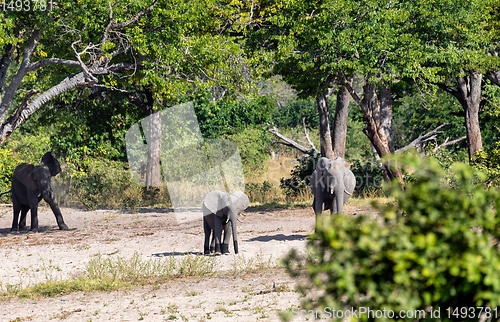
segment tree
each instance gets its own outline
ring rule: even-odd
[[[432,2],[422,0],[416,2],[413,11],[412,22],[421,47],[422,59],[415,63],[416,77],[429,81],[457,99],[464,111],[465,123],[468,146],[469,161],[473,159],[474,155],[483,148],[479,119],[479,114],[482,102],[482,89],[485,83],[485,75],[494,82],[496,72],[500,65],[500,61],[497,56],[491,54],[496,48],[498,41],[498,0],[451,1],[447,0]]]
[[[159,159],[161,128],[154,115],[165,106],[174,105],[198,92],[210,91],[215,99],[222,97],[234,89],[245,90],[250,71],[244,66],[245,62],[240,46],[229,35],[222,33],[226,23],[221,14],[225,9],[214,1],[190,1],[153,0],[149,6],[139,1],[112,4],[106,1],[84,1],[75,6],[73,2],[58,2],[51,11],[37,12],[1,12],[0,16],[6,19],[0,30],[0,46],[4,43],[0,71],[0,121],[4,121],[10,107],[14,106],[15,110],[0,129],[0,144],[27,118],[51,99],[76,87],[90,87],[113,91],[127,98],[133,104],[150,116],[149,136],[153,142],[148,145],[148,165],[147,186],[157,186],[161,184],[161,175]],[[18,65],[12,58],[16,49],[24,52],[22,63]]]
[[[106,84],[105,75],[132,74],[140,67],[134,58],[131,39],[129,34],[154,7],[158,0],[153,0],[148,6],[139,1],[130,2],[127,7],[116,5],[103,1],[80,1],[77,6],[72,2],[58,2],[51,10],[32,7],[32,11],[2,11],[0,16],[4,22],[0,28],[0,45],[2,46],[0,70],[0,142],[1,143],[26,119],[46,103],[55,97],[77,87],[111,86],[111,83]],[[13,58],[16,51],[20,54],[20,64]],[[6,117],[12,107],[14,110],[6,121]],[[21,100],[21,93],[26,93]]]
[[[314,97],[316,101],[319,117],[320,142],[321,154],[330,159],[345,155],[345,139],[348,113],[349,101],[345,88],[336,86],[334,74],[326,67],[329,62],[324,53],[321,46],[327,46],[324,35],[328,34],[330,26],[323,13],[326,8],[320,8],[312,1],[302,1],[294,3],[290,1],[265,1],[258,3],[253,3],[252,12],[253,19],[249,20],[246,32],[246,45],[258,55],[268,57],[272,66],[272,74],[278,74],[299,93],[299,97]],[[334,121],[333,142],[330,127],[330,109],[328,105],[328,97],[334,87],[337,87],[336,111]],[[270,56],[261,52],[271,52]]]

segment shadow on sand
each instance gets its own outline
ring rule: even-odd
[[[254,241],[263,242],[267,242],[272,240],[283,241],[285,241],[306,240],[307,236],[308,235],[295,235],[297,234],[290,235],[279,234],[275,235],[265,236],[260,236],[245,240],[250,242]]]

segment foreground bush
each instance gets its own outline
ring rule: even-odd
[[[307,307],[345,309],[367,307],[373,310],[426,310],[426,318],[431,318],[430,310],[440,310],[440,320],[462,320],[472,317],[472,310],[461,312],[459,308],[490,307],[482,312],[495,314],[494,310],[500,303],[500,252],[498,247],[500,232],[500,218],[497,214],[500,208],[500,193],[495,189],[487,189],[477,182],[485,179],[484,175],[476,174],[469,165],[457,164],[451,169],[454,176],[453,189],[444,179],[446,174],[436,161],[410,156],[401,160],[405,171],[412,174],[415,180],[402,191],[395,187],[388,189],[397,201],[396,205],[377,206],[380,213],[378,220],[367,216],[334,216],[329,225],[319,228],[309,241],[309,253],[307,258],[292,252],[285,261],[288,271],[295,275],[307,274],[309,283],[301,286],[303,292],[320,291],[317,298],[310,298],[303,304]],[[363,315],[360,319],[365,320],[374,316]]]

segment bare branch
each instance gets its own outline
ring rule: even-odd
[[[310,139],[306,128],[305,121],[305,117],[303,117],[302,124],[303,122],[303,127],[305,136],[309,145],[311,146],[313,150],[317,150],[314,144]]]
[[[310,152],[310,151],[314,151],[315,154],[319,154],[319,152],[313,145],[313,147],[309,149],[302,145],[290,139],[279,133],[277,128],[275,126],[268,131],[283,141],[273,141],[272,144],[276,143],[288,146],[296,149],[306,154]]]
[[[57,58],[49,58],[41,60],[35,63],[31,63],[27,68],[27,71],[30,72],[38,68],[43,67],[49,65],[61,65],[73,67],[80,67],[80,63],[78,61],[61,59]]]
[[[3,122],[8,112],[8,110],[14,98],[16,92],[22,81],[22,80],[27,73],[28,72],[27,67],[29,66],[32,55],[39,41],[40,35],[40,30],[35,30],[31,36],[30,39],[24,49],[23,58],[17,73],[13,76],[10,84],[5,92],[5,94],[0,104],[0,123],[4,123]]]
[[[465,137],[467,136],[463,136],[455,140],[453,140],[448,142],[448,138],[449,139],[448,137],[443,144],[439,145],[436,146],[433,150],[433,152],[437,152],[440,149],[446,146],[452,145],[457,143],[467,138]]]
[[[449,123],[445,123],[440,125],[431,131],[425,134],[421,134],[414,140],[409,144],[395,151],[396,154],[402,153],[412,148],[416,148],[421,152],[423,148],[424,143],[429,141],[430,140],[434,140],[436,139],[436,135],[442,127],[443,127],[450,124]]]

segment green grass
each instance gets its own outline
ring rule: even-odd
[[[277,267],[276,261],[272,261],[271,257],[265,261],[261,255],[249,258],[245,258],[241,256],[235,257],[232,269],[226,272],[216,271],[219,265],[217,256],[199,256],[191,254],[180,256],[172,256],[149,259],[143,259],[136,252],[131,258],[120,257],[108,257],[98,254],[90,259],[84,271],[80,276],[66,280],[51,280],[24,288],[19,285],[7,285],[0,294],[0,300],[12,298],[27,299],[49,298],[76,292],[109,292],[144,285],[157,285],[172,280],[192,276],[201,276],[199,277],[222,275],[239,275],[267,269],[272,269]]]

